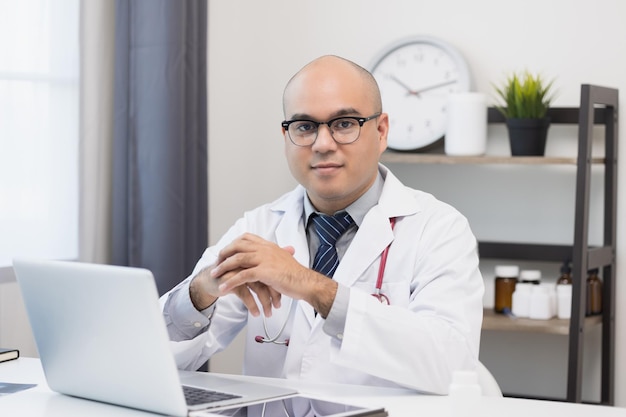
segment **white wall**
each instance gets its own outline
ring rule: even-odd
[[[397,39],[416,34],[425,34],[441,38],[455,45],[465,56],[473,73],[475,89],[493,96],[492,83],[501,81],[508,71],[526,69],[557,77],[558,95],[555,106],[576,106],[579,102],[580,84],[587,83],[618,87],[626,95],[626,54],[624,54],[626,3],[620,0],[528,0],[520,3],[495,0],[437,0],[386,0],[302,1],[282,0],[254,1],[209,1],[209,154],[210,241],[214,242],[243,211],[275,198],[295,185],[284,162],[279,124],[283,117],[281,107],[282,89],[291,75],[307,62],[322,54],[338,54],[368,67],[381,49]],[[626,299],[626,286],[617,283],[616,403],[626,406],[626,357],[622,352],[626,351],[626,309],[618,301]],[[485,201],[479,201],[477,206],[460,208],[471,212],[470,221],[477,226],[479,238],[489,224],[489,218],[480,214]],[[623,223],[618,223],[618,278],[626,268],[626,234]],[[229,360],[235,360],[235,370],[241,350],[237,347],[232,355],[224,354],[212,361],[212,368],[219,370],[233,370]],[[621,168],[618,202],[623,211],[626,194],[625,170]],[[404,179],[419,187],[423,179],[410,171],[402,173]],[[490,143],[505,140],[501,132],[490,129]],[[566,193],[547,203],[551,206],[572,198]],[[557,225],[556,236],[568,233],[568,225]],[[445,185],[434,182],[434,194],[444,193]],[[622,168],[626,162],[626,148],[620,147]],[[523,233],[525,228],[512,225],[514,233]],[[553,350],[562,349],[563,341],[556,341]],[[621,128],[620,141],[624,142],[626,129]],[[559,380],[555,384],[561,386],[566,382]],[[541,189],[542,198],[549,193]],[[435,176],[427,170],[424,175]],[[530,210],[522,205],[520,211]]]

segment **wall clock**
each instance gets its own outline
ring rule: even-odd
[[[371,69],[381,91],[384,111],[390,115],[390,129],[388,137],[388,148],[395,150],[420,150],[433,144],[445,136],[446,120],[446,105],[449,94],[470,91],[471,83],[469,67],[461,54],[450,44],[440,39],[424,36],[415,36],[398,41],[384,48],[375,59]]]

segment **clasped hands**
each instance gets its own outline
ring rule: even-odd
[[[322,317],[326,317],[332,305],[337,289],[337,283],[329,278],[301,265],[294,257],[295,250],[292,246],[281,247],[254,234],[246,233],[235,240],[221,250],[215,263],[201,271],[193,279],[190,286],[190,296],[195,307],[199,310],[207,308],[221,296],[231,293],[236,294],[243,302],[254,317],[259,316],[260,310],[252,294],[255,293],[265,316],[270,318],[273,308],[280,308],[282,294],[297,300],[304,300],[311,304]]]

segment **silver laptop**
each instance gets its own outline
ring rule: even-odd
[[[197,387],[227,395],[224,399],[200,400],[195,404],[188,404],[171,349],[152,273],[147,269],[58,261],[15,259],[13,265],[25,304],[48,385],[52,390],[69,395],[168,415],[185,416],[191,411],[259,401],[265,399],[283,397],[295,394],[295,390],[268,385],[245,382],[206,373],[190,379]]]

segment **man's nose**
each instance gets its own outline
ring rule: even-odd
[[[331,129],[328,125],[324,124],[320,124],[318,127],[318,132],[316,140],[313,146],[317,151],[335,148],[336,147],[336,143],[332,135]]]

